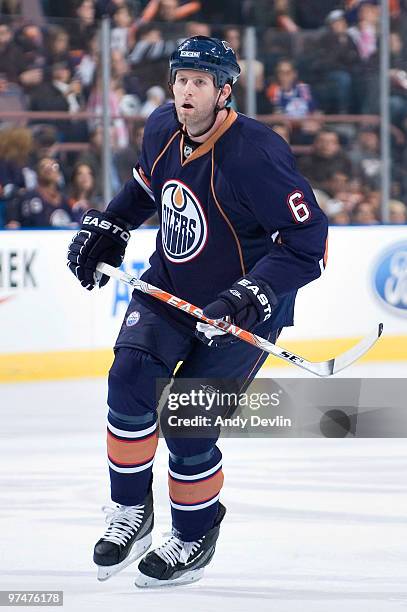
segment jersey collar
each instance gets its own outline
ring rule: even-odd
[[[184,135],[182,135],[180,142],[180,147],[181,165],[183,166],[206,154],[212,149],[214,145],[231,126],[238,117],[237,113],[232,108],[229,112],[227,117],[223,123],[219,127],[205,142],[200,145],[192,152],[190,156],[183,161]],[[184,125],[183,127],[184,131],[186,129]]]

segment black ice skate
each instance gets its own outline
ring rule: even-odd
[[[114,508],[104,507],[109,525],[104,535],[95,545],[93,559],[98,568],[98,580],[106,580],[126,567],[140,557],[151,545],[151,533],[154,524],[153,501],[151,490],[142,504],[135,506],[124,506],[118,505]]]
[[[226,508],[220,503],[215,525],[203,537],[193,542],[185,542],[172,535],[163,545],[147,554],[139,564],[135,581],[135,585],[141,588],[158,587],[170,585],[182,585],[194,582],[200,579],[204,572],[204,567],[209,564],[214,554],[221,522],[225,516]]]

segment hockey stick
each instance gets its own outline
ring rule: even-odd
[[[254,334],[226,321],[215,321],[204,316],[201,308],[196,307],[190,303],[124,272],[105,263],[99,263],[96,271],[123,282],[144,293],[152,296],[178,309],[188,313],[198,319],[232,335],[266,352],[304,369],[312,373],[322,377],[333,375],[347,367],[362,356],[371,348],[381,335],[383,330],[383,324],[379,323],[378,327],[349,350],[330,360],[319,362],[311,362]]]

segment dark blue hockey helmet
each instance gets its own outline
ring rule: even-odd
[[[237,62],[236,56],[233,50],[227,42],[214,38],[203,36],[195,36],[185,40],[175,51],[170,58],[170,85],[174,84],[176,72],[181,69],[197,70],[207,72],[213,75],[215,86],[220,89],[227,83],[233,85],[237,80],[240,74],[240,68]]]

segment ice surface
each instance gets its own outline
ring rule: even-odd
[[[92,559],[92,547],[105,528],[100,508],[109,498],[105,450],[105,380],[0,385],[0,404],[2,413],[0,479],[0,588],[4,590],[64,590],[64,609],[69,611],[170,612],[177,610],[237,612],[248,610],[286,612],[379,612],[407,609],[406,561],[407,523],[407,449],[405,439],[281,439],[222,440],[225,480],[222,499],[228,509],[213,562],[206,570],[204,579],[194,585],[143,592],[133,587],[133,567],[104,583],[97,582]],[[161,439],[155,465],[154,485],[156,520],[153,544],[158,543],[169,528],[169,510],[167,498],[166,447]],[[353,375],[405,376],[405,365],[362,367],[352,369]],[[284,368],[274,376],[293,375],[293,371]]]

